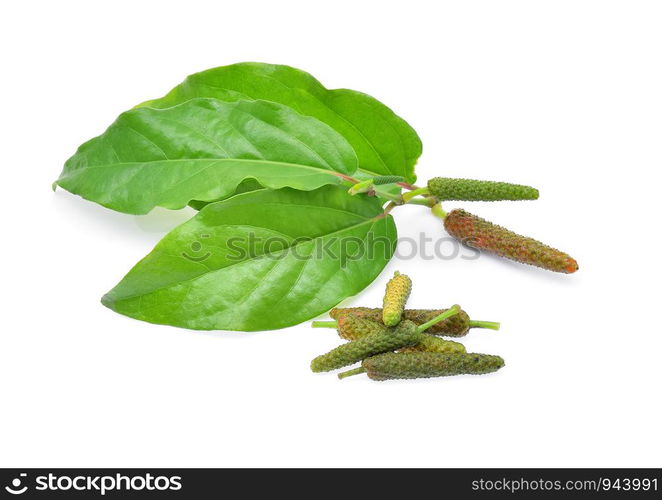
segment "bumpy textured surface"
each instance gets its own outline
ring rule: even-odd
[[[357,340],[371,334],[378,333],[386,331],[388,327],[381,323],[381,314],[377,321],[351,315],[345,315],[339,317],[337,321],[338,325],[338,330],[339,336],[348,340]]]
[[[317,357],[311,363],[311,371],[316,372],[329,371],[353,364],[373,355],[390,351],[418,343],[422,334],[416,332],[416,325],[409,321],[403,321],[396,327],[390,328],[383,332],[378,332],[344,344],[323,355]]]
[[[374,321],[351,315],[339,316],[338,323],[338,332],[341,337],[350,340],[356,340],[375,333],[385,332],[388,328],[380,322]],[[460,343],[436,337],[426,334],[422,334],[418,344],[402,348],[400,352],[434,352],[450,354],[453,353],[462,353],[466,352],[465,346]]]
[[[456,337],[460,337],[466,335],[470,328],[470,320],[468,314],[460,308],[457,314],[433,325],[426,330],[427,334],[439,335]],[[418,325],[423,324],[435,318],[449,309],[430,310],[422,309],[410,309],[405,311],[404,317]]]
[[[412,282],[409,277],[396,271],[395,276],[386,284],[386,290],[383,301],[382,320],[386,326],[395,326],[400,322],[405,306],[411,292],[412,286]]]
[[[427,334],[423,334],[418,344],[411,346],[405,347],[399,350],[401,352],[432,352],[445,354],[462,353],[466,353],[466,349],[464,345],[460,343],[432,336]]]
[[[461,310],[457,314],[438,323],[427,329],[425,333],[436,335],[459,337],[466,335],[470,328],[469,317],[465,311]],[[376,308],[357,307],[353,308],[335,308],[330,311],[330,316],[338,321],[342,318],[348,316],[353,316],[378,322],[382,322],[382,309]],[[411,321],[418,325],[425,323],[445,312],[448,309],[439,309],[435,310],[423,309],[406,309],[403,314],[403,318]]]
[[[405,181],[404,177],[400,176],[396,176],[390,175],[392,176],[377,176],[372,179],[374,185],[383,185],[396,183]]]
[[[539,193],[537,189],[529,186],[500,182],[436,177],[428,181],[428,189],[430,193],[440,200],[487,201],[512,200],[533,200],[538,199]]]
[[[450,212],[444,222],[444,226],[450,235],[471,247],[496,254],[515,261],[562,273],[572,273],[578,270],[577,262],[567,254],[544,244],[534,239],[520,235],[469,213],[461,209],[457,209]]]
[[[333,308],[329,313],[330,317],[338,321],[342,317],[349,315],[381,322],[382,314],[382,308],[356,307],[351,307],[349,308]]]
[[[374,356],[364,360],[362,365],[369,377],[374,380],[427,378],[463,374],[481,374],[493,372],[504,366],[504,360],[498,356],[471,353],[447,354],[424,352],[402,352],[400,353],[387,353]]]

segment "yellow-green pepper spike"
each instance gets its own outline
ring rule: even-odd
[[[386,292],[383,300],[382,319],[383,323],[387,326],[396,326],[400,321],[412,288],[412,282],[409,277],[396,271],[394,277],[386,284]]]

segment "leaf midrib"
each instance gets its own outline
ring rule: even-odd
[[[142,165],[155,163],[198,162],[206,161],[215,163],[220,162],[238,162],[266,164],[282,166],[288,166],[316,171],[320,171],[326,173],[342,178],[344,174],[322,167],[315,167],[309,165],[269,160],[255,159],[223,158],[185,158],[181,159],[163,159],[142,161],[110,163],[102,165],[85,166],[79,167],[67,173],[68,175],[59,179],[65,178],[80,171],[84,171],[92,169],[105,168],[114,168],[124,166]]]

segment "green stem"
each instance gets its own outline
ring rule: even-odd
[[[407,202],[416,196],[421,195],[425,195],[429,194],[429,191],[427,187],[422,187],[424,188],[420,188],[404,193],[402,196],[404,201]]]
[[[359,180],[347,175],[336,172],[331,172],[333,176],[334,175],[344,180],[353,184],[356,184],[360,182]]]
[[[432,213],[443,220],[447,217],[447,213],[443,210],[441,203],[436,203],[432,208]]]
[[[368,179],[355,184],[348,190],[349,194],[354,195],[361,193],[369,192],[373,187],[373,179]]]
[[[335,321],[313,321],[310,325],[314,328],[336,328],[337,326],[337,322]]]
[[[498,322],[484,321],[474,320],[470,320],[469,325],[473,328],[482,328],[495,330],[499,330],[500,328],[500,323]]]
[[[338,378],[342,380],[344,378],[356,375],[363,373],[365,373],[365,369],[366,368],[360,367],[354,369],[339,373]]]
[[[375,186],[374,191],[377,196],[396,202],[398,204],[402,204],[402,199],[401,195],[393,195],[389,193],[383,191]],[[361,181],[355,178],[341,173],[333,172],[333,174],[342,179],[355,185],[366,181]],[[369,181],[372,179],[368,179]]]
[[[455,315],[459,312],[459,307],[455,305],[448,310],[429,321],[418,326],[417,329],[418,333],[424,332],[428,328],[446,319]]]
[[[398,205],[394,202],[392,201],[388,203],[388,204],[384,209],[383,216],[384,216],[388,215],[393,208],[397,206]]]
[[[376,187],[374,189],[376,196],[390,200],[395,202],[398,204],[402,204],[402,196],[400,195],[396,195],[389,193],[386,192]]]
[[[429,207],[433,207],[437,202],[435,199],[431,198],[415,198],[406,202],[406,204],[410,204],[421,205]]]

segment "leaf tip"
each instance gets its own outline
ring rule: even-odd
[[[114,308],[115,300],[111,297],[110,293],[107,293],[102,296],[101,301],[100,299],[101,304],[110,309],[114,310]]]

